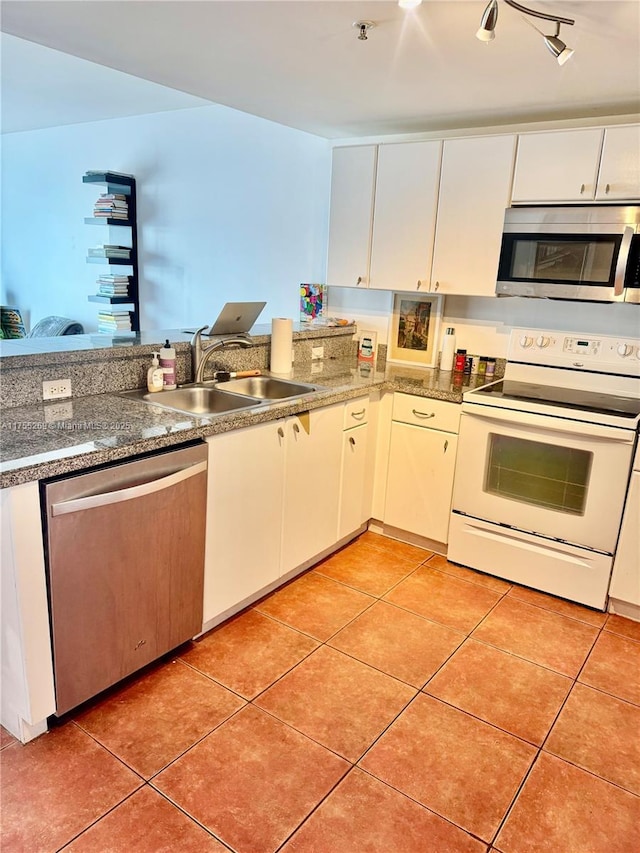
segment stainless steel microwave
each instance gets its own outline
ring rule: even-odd
[[[569,300],[640,303],[640,206],[521,207],[506,209],[496,288],[496,294]]]

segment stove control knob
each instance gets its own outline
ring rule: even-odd
[[[536,342],[537,346],[541,348],[545,348],[549,345],[550,341],[549,337],[543,336],[539,336],[536,340]]]
[[[519,343],[522,348],[528,348],[532,345],[533,341],[534,340],[530,337],[525,335],[520,338]]]
[[[623,343],[618,345],[617,350],[618,355],[624,358],[632,354],[633,350],[633,346]]]

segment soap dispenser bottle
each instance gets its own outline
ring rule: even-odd
[[[163,346],[160,350],[159,355],[159,363],[163,373],[163,390],[173,390],[177,387],[176,380],[176,350],[171,346],[168,338]]]
[[[147,386],[149,392],[157,392],[163,390],[163,383],[164,375],[159,362],[159,352],[153,352],[152,355],[153,356],[151,366],[147,372]]]

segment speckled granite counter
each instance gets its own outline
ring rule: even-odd
[[[234,411],[223,415],[191,416],[122,397],[115,393],[96,394],[65,401],[64,419],[59,419],[61,402],[8,408],[2,412],[0,447],[0,487],[7,487],[88,468],[246,426],[272,420],[356,397],[374,388],[407,393],[460,403],[463,391],[486,383],[472,376],[469,384],[464,384],[461,376],[432,369],[407,368],[389,364],[384,372],[364,369],[353,359],[324,361],[321,373],[312,372],[309,364],[296,368],[293,378],[322,386],[321,390],[293,400],[261,404],[254,408]]]

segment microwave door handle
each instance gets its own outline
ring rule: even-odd
[[[614,284],[614,296],[618,297],[623,295],[628,258],[632,240],[635,230],[629,226],[625,226],[618,256],[615,273]]]

